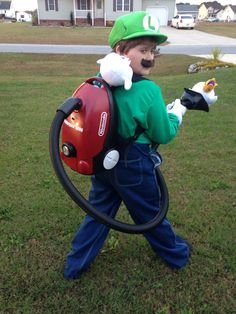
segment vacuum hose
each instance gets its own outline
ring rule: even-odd
[[[169,201],[168,190],[163,176],[158,166],[156,169],[156,177],[158,184],[160,188],[160,208],[157,214],[153,219],[146,223],[137,225],[125,223],[112,218],[96,210],[83,196],[76,188],[67,174],[62,163],[60,155],[59,145],[60,133],[62,125],[64,121],[76,108],[79,105],[78,100],[80,99],[72,98],[69,102],[67,100],[66,106],[61,106],[58,110],[54,119],[51,126],[49,143],[50,147],[50,154],[52,163],[57,176],[60,182],[68,194],[76,204],[80,207],[89,215],[99,222],[111,228],[121,232],[133,234],[143,233],[156,227],[162,222],[166,215],[168,210]]]

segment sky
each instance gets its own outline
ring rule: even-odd
[[[14,2],[15,10],[20,11],[29,10],[33,10],[37,8],[37,0],[11,0]],[[183,3],[198,4],[198,5],[202,3],[202,2],[206,2],[208,0],[176,0],[176,3],[182,2]],[[219,0],[217,1],[223,5],[230,4],[236,5],[236,0]],[[212,1],[214,0],[210,0]]]
[[[32,11],[36,9],[37,7],[37,0],[12,0],[14,4],[14,7],[16,11],[26,11],[24,10]]]
[[[213,2],[214,0],[176,0],[176,3],[181,3],[179,2],[186,3],[195,4],[199,5],[203,2]],[[236,5],[236,0],[216,0],[218,2],[222,5],[224,5],[231,4]]]

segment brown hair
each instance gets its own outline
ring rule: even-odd
[[[143,43],[143,41],[147,40],[151,42],[156,45],[156,39],[154,37],[150,36],[143,36],[135,38],[126,40],[122,40],[117,43],[113,49],[113,51],[116,51],[116,47],[120,46],[119,47],[119,50],[121,54],[126,53],[131,49]]]

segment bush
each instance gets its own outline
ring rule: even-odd
[[[92,25],[92,21],[91,14],[92,13],[88,12],[87,17],[87,23],[90,25]]]
[[[34,10],[32,14],[32,24],[33,26],[38,25],[38,14],[37,10]]]
[[[220,59],[223,55],[221,49],[216,47],[217,48],[213,48],[212,51],[213,58],[215,61],[219,61]]]

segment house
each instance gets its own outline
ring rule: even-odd
[[[145,10],[158,17],[161,25],[167,25],[171,20],[175,12],[175,0],[159,0],[157,1],[151,0],[81,0],[37,0],[38,6],[38,19],[40,25],[82,25],[103,26],[111,26],[118,17],[129,12],[136,11]]]
[[[199,10],[198,18],[199,20],[203,20],[208,18],[211,17],[216,17],[218,12],[222,9],[222,5],[216,1],[212,1],[214,2],[204,2],[200,5]]]
[[[195,21],[198,17],[198,15],[199,5],[192,5],[188,3],[180,3],[176,4],[177,15],[178,14],[190,14],[194,17]]]
[[[31,22],[32,20],[32,14],[31,14],[27,12],[16,12],[16,20],[19,22]]]
[[[14,6],[12,2],[13,1],[0,1],[0,18],[8,18],[10,19],[15,18],[15,13]]]
[[[226,5],[223,10],[221,10],[220,14],[217,14],[217,16],[220,20],[229,22],[232,21],[236,21],[236,5]]]

